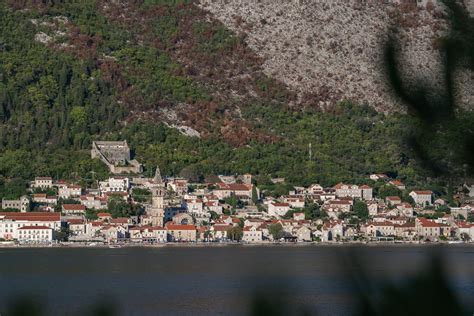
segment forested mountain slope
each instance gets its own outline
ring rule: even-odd
[[[166,175],[182,175],[198,180],[213,174],[250,172],[260,176],[261,183],[268,183],[268,176],[286,177],[288,183],[303,184],[314,182],[330,185],[340,181],[364,181],[370,172],[391,172],[409,183],[424,180],[428,172],[417,163],[411,151],[404,144],[404,137],[409,136],[417,121],[402,114],[387,115],[377,112],[369,105],[360,105],[347,99],[321,112],[317,95],[302,102],[298,91],[294,91],[278,78],[268,76],[264,59],[247,45],[243,35],[235,34],[210,14],[189,0],[103,1],[12,1],[0,2],[0,154],[0,195],[9,188],[25,187],[25,180],[36,175],[50,175],[56,178],[79,179],[90,182],[94,176],[105,177],[107,172],[100,163],[89,159],[90,144],[93,139],[127,139],[149,174],[158,163]],[[458,136],[449,134],[426,138],[426,147]],[[465,116],[465,122],[455,127],[460,131],[470,123],[470,116]]]

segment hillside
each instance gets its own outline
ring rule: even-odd
[[[225,25],[215,6],[200,7],[191,1],[154,0],[134,1],[117,1],[87,0],[80,3],[55,1],[9,1],[0,3],[0,170],[0,192],[5,185],[24,186],[25,180],[37,175],[50,175],[56,178],[74,178],[92,182],[92,175],[107,176],[103,166],[89,158],[90,143],[95,139],[128,140],[140,161],[144,162],[147,174],[158,164],[165,175],[182,175],[198,180],[217,173],[252,173],[260,176],[261,183],[268,183],[268,176],[286,177],[289,183],[302,184],[318,182],[328,186],[340,181],[365,182],[367,174],[374,172],[391,172],[409,184],[425,179],[430,173],[419,164],[412,150],[406,146],[405,137],[411,136],[418,126],[416,120],[401,114],[386,115],[373,109],[377,103],[362,104],[351,100],[334,102],[342,96],[329,89],[345,86],[320,73],[318,78],[327,82],[329,90],[306,94],[292,84],[290,76],[273,74],[268,71],[271,59],[252,45],[252,33],[234,32]],[[440,157],[448,150],[437,145],[456,139],[470,123],[471,114],[466,114],[463,122],[454,124],[457,132],[450,134],[429,135],[424,144]],[[352,69],[347,69],[347,77],[360,75]],[[449,164],[459,166],[459,157],[453,157]],[[321,111],[320,102],[331,104]]]
[[[249,1],[201,0],[199,5],[237,33],[245,34],[246,43],[264,60],[263,67],[264,73],[273,78],[277,78],[298,92],[300,103],[315,103],[323,108],[327,108],[345,98],[361,103],[367,103],[381,111],[401,109],[401,104],[391,94],[383,76],[383,45],[392,27],[397,26],[404,66],[403,73],[410,81],[435,82],[438,89],[442,87],[441,57],[438,50],[440,37],[445,34],[447,23],[443,6],[436,1],[417,1],[421,4],[397,4],[393,1],[372,0],[368,1],[345,0],[327,1]],[[474,98],[474,82],[469,74],[458,75],[459,94],[458,98],[460,104],[473,106]]]

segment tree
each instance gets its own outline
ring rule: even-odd
[[[88,220],[94,220],[98,219],[98,211],[94,209],[86,209],[85,216]]]
[[[151,196],[151,191],[147,189],[141,188],[134,188],[132,192],[132,199],[133,197],[134,201],[141,202],[146,202]]]
[[[61,230],[55,232],[55,238],[60,241],[68,241],[69,235],[70,237],[70,232],[69,228],[65,227],[61,227]]]
[[[378,191],[378,196],[382,199],[384,199],[388,196],[397,196],[401,197],[402,196],[402,192],[396,187],[392,185],[384,185],[380,187]]]
[[[278,240],[284,237],[284,231],[282,225],[279,223],[275,223],[277,224],[270,224],[268,227],[269,232],[272,236],[274,240]]]
[[[258,204],[257,203],[259,199],[259,197],[257,193],[257,189],[255,185],[253,185],[252,190],[252,201],[254,204]]]
[[[219,218],[219,215],[214,211],[209,211],[210,217],[211,215],[211,220],[215,220]]]
[[[461,240],[463,240],[465,242],[469,242],[471,239],[470,235],[466,233],[461,233],[460,238],[461,236]]]
[[[293,214],[295,213],[302,212],[302,210],[300,209],[291,209],[282,217],[285,219],[291,219],[293,218]]]
[[[228,232],[229,239],[235,241],[239,242],[242,238],[243,234],[242,228],[241,228],[238,226],[231,228]]]
[[[353,209],[356,215],[361,219],[367,219],[369,215],[367,204],[365,202],[358,200],[354,203]]]

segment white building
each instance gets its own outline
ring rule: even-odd
[[[62,210],[61,210],[63,214],[68,215],[75,214],[79,214],[84,215],[86,210],[86,208],[84,205],[80,204],[63,204],[62,206]]]
[[[420,190],[416,191],[411,191],[409,194],[417,205],[432,205],[432,198],[433,192],[429,190]]]
[[[25,226],[44,226],[52,229],[58,232],[61,228],[61,221],[59,213],[39,212],[28,212],[24,213],[18,212],[8,212],[4,213],[0,213],[0,238],[8,240],[19,239],[19,229]]]
[[[289,204],[291,208],[304,208],[305,206],[305,200],[304,196],[300,195],[291,195],[287,196],[284,196],[282,201]]]
[[[248,227],[244,227],[243,230],[243,234],[242,241],[244,242],[253,243],[258,242],[262,242],[262,231],[257,228],[254,226],[250,226]]]
[[[65,199],[69,199],[75,197],[80,197],[82,193],[82,189],[81,186],[77,185],[67,184],[68,185],[60,186],[58,190],[58,194],[59,198]]]
[[[184,179],[173,179],[167,183],[167,187],[168,189],[173,191],[174,192],[179,196],[181,196],[185,195],[188,191],[188,180]]]
[[[367,225],[366,230],[366,234],[369,238],[370,237],[395,236],[395,231],[394,224],[390,222],[386,221],[382,222],[372,222]]]
[[[91,209],[102,210],[107,209],[107,197],[100,197],[92,195],[84,195],[80,197],[80,203],[86,207],[87,208]]]
[[[335,186],[334,187],[335,193],[337,198],[346,197],[358,198],[362,199],[367,200],[372,200],[373,198],[373,190],[370,186],[366,185],[359,186],[357,185],[339,183]]]
[[[18,229],[18,236],[17,238],[20,243],[51,243],[53,239],[53,229],[49,227],[45,226],[24,226]]]
[[[101,192],[126,192],[129,190],[130,184],[129,179],[126,177],[114,176],[116,177],[110,177],[107,181],[103,181],[99,182],[99,187]]]
[[[286,203],[272,202],[268,204],[268,214],[271,216],[283,216],[291,209],[289,203]]]
[[[52,205],[56,205],[58,201],[57,197],[55,196],[48,196],[47,194],[43,194],[41,193],[39,194],[33,194],[32,198],[33,202],[47,204]]]
[[[32,184],[30,185],[34,188],[38,188],[43,189],[52,188],[53,186],[53,181],[51,177],[36,177]]]
[[[193,213],[202,214],[203,212],[203,204],[202,200],[198,199],[188,199],[187,201],[186,199],[184,205],[188,211],[188,212]]]

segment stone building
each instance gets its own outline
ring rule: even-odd
[[[147,206],[146,211],[147,215],[151,218],[151,222],[153,226],[163,226],[164,210],[164,196],[166,191],[160,172],[159,168],[158,166],[155,172],[155,175],[150,186],[149,187],[152,194],[152,204]]]
[[[95,141],[92,143],[91,156],[93,159],[98,157],[101,161],[107,165],[112,173],[141,173],[143,169],[142,165],[136,160],[131,158],[130,149],[126,141]]]
[[[30,201],[27,196],[21,196],[20,199],[16,200],[12,200],[2,199],[2,209],[9,209],[7,208],[13,209],[17,209],[21,211],[22,212],[26,212],[29,210],[30,206]]]

